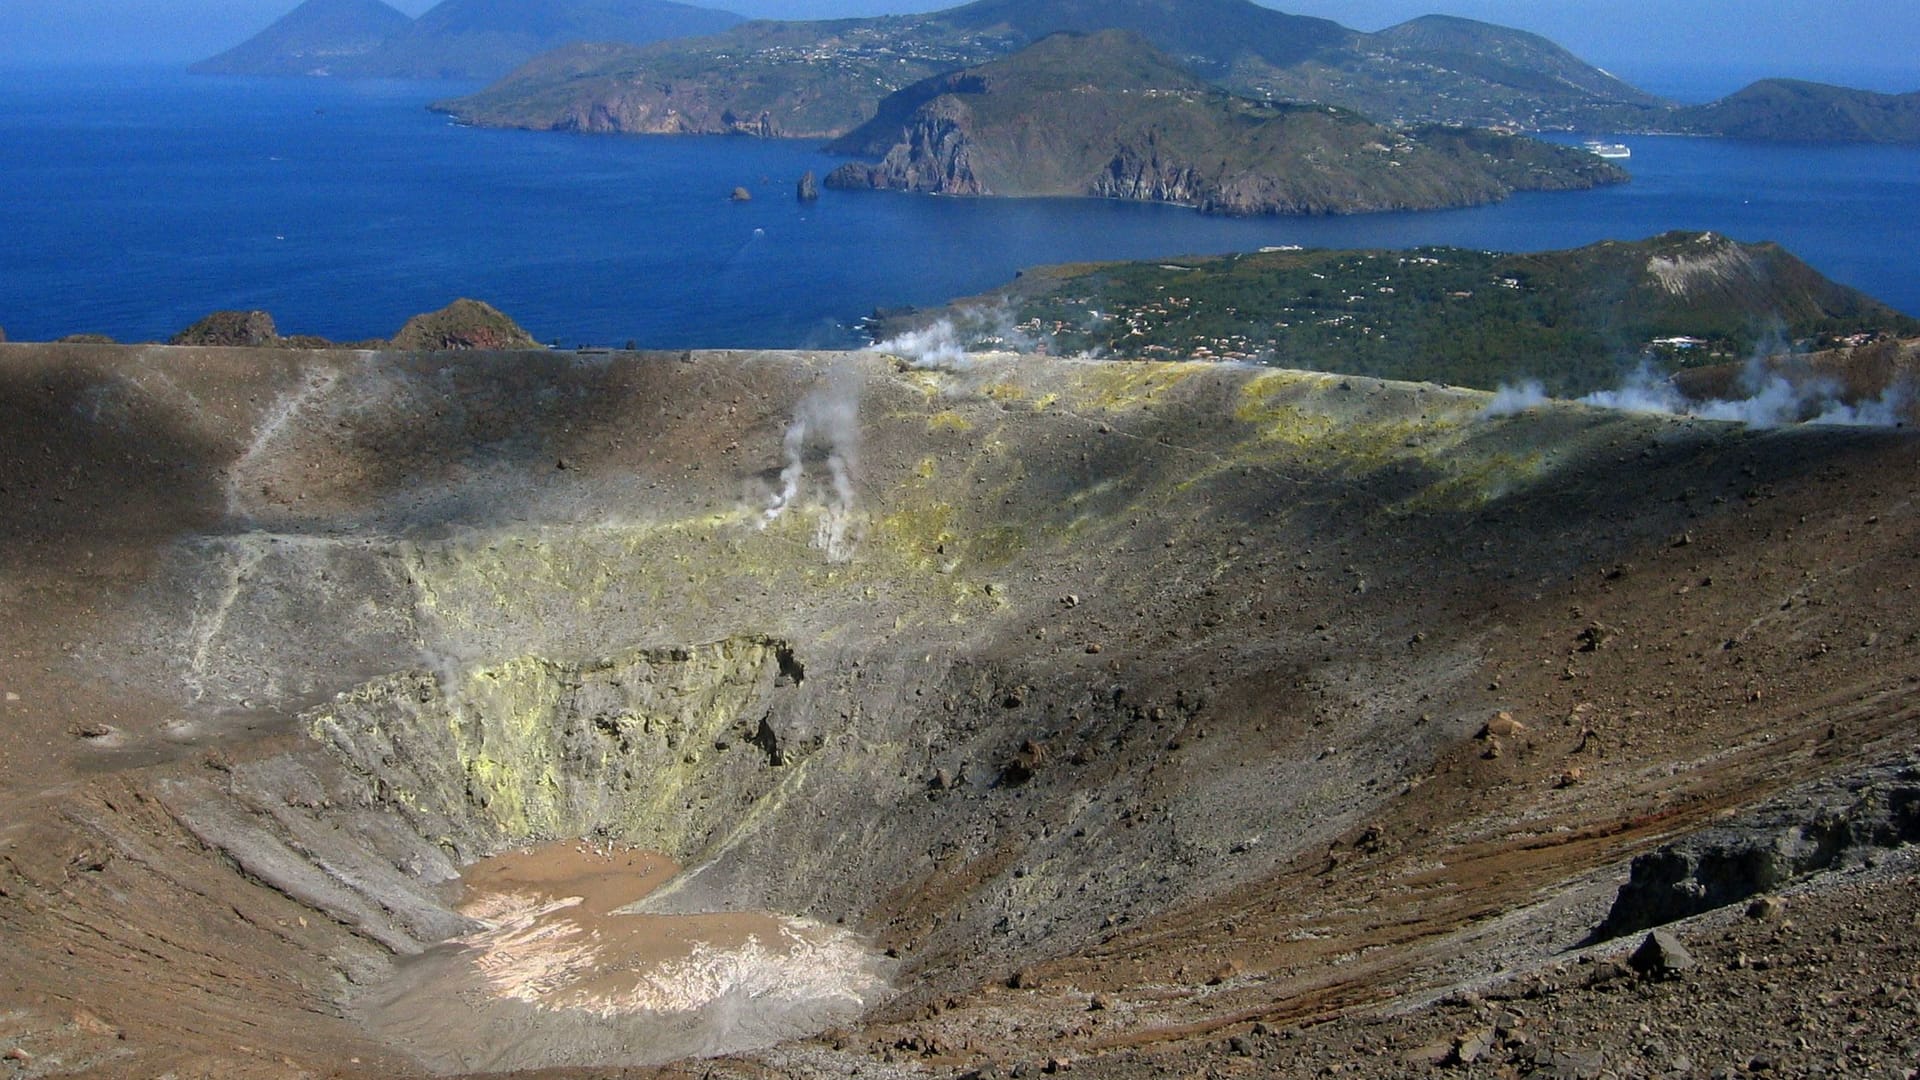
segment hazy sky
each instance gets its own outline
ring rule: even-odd
[[[1269,5],[1295,13],[1330,18],[1357,29],[1374,30],[1414,16],[1440,11],[1540,32],[1587,59],[1653,91],[1679,92],[1687,82],[1727,92],[1764,74],[1803,77],[1891,91],[1920,90],[1920,3],[1913,0],[1280,0]],[[183,62],[215,53],[249,36],[294,6],[297,0],[0,0],[0,66],[95,59]],[[753,16],[807,18],[933,10],[954,0],[709,0],[705,4]],[[425,10],[436,0],[389,0],[411,15]]]

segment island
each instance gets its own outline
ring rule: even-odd
[[[1243,0],[1120,0],[1095,5],[1077,0],[980,0],[930,14],[819,21],[754,21],[711,36],[638,46],[601,43],[574,46],[543,55],[478,93],[435,103],[435,108],[475,125],[610,133],[753,134],[800,138],[837,138],[873,118],[886,95],[931,77],[1003,58],[1055,32],[1134,31],[1207,82],[1256,100],[1322,102],[1361,113],[1384,123],[1623,130],[1665,113],[1665,103],[1580,60],[1544,37],[1470,20],[1432,16],[1369,34],[1327,20],[1291,15]]]
[[[1456,207],[1497,201],[1517,190],[1575,189],[1625,181],[1625,172],[1585,151],[1480,130],[1428,127],[1394,131],[1337,106],[1261,103],[1217,90],[1188,73],[1138,35],[1127,31],[1052,35],[1008,58],[915,84],[882,103],[878,118],[828,147],[847,153],[894,140],[879,164],[849,163],[827,176],[831,187],[893,189],[955,195],[1092,196],[1181,204],[1223,214],[1318,214]]]

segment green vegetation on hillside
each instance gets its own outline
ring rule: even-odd
[[[840,149],[868,147],[895,140],[878,165],[847,164],[827,178],[830,186],[887,188],[961,195],[1092,196],[1177,203],[1228,214],[1343,213],[1472,205],[1499,200],[1517,189],[1571,189],[1624,181],[1626,174],[1588,153],[1507,135],[1438,127],[1394,132],[1348,110],[1322,105],[1275,105],[1233,96],[1201,82],[1132,31],[1051,35],[1011,57],[916,84],[882,103],[880,116],[834,145]]]
[[[924,78],[1003,57],[1057,31],[1133,30],[1207,80],[1257,100],[1330,103],[1386,122],[1561,127],[1621,126],[1661,103],[1536,36],[1467,20],[1420,20],[1376,34],[1354,32],[1329,21],[1293,16],[1243,0],[983,0],[930,14],[814,22],[752,22],[711,37],[658,44],[585,72],[574,62],[544,57],[483,92],[435,106],[472,123],[537,129],[574,128],[614,132],[725,132],[741,130],[740,118],[765,116],[765,132],[789,137],[836,137],[874,115],[882,97]]]
[[[1788,341],[1817,347],[1860,335],[1920,335],[1920,322],[1825,278],[1775,244],[1742,244],[1708,233],[1672,233],[1639,242],[1607,242],[1569,251],[1509,255],[1441,247],[1388,251],[1280,250],[1212,258],[1053,267],[1028,272],[998,292],[947,311],[973,347],[1004,347],[1010,334],[1062,354],[1091,353],[1122,359],[1213,359],[1481,387],[1536,377],[1552,394],[1576,395],[1617,384],[1622,373],[1650,355],[1672,369],[1727,362]],[[932,320],[937,312],[892,320],[876,328],[882,337]]]
[[[1794,141],[1920,143],[1920,92],[1892,95],[1795,80],[1771,79],[1757,82],[1726,98],[1708,104],[1675,110],[1674,125],[1678,130],[1739,138]]]

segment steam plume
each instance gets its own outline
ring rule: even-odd
[[[783,438],[784,466],[780,474],[780,485],[763,514],[762,527],[779,518],[801,498],[806,478],[808,452],[818,450],[826,464],[828,490],[814,542],[833,562],[846,562],[853,554],[852,529],[860,439],[858,412],[863,385],[858,372],[843,364],[830,370],[823,381],[802,398]]]
[[[1012,311],[1003,304],[965,308],[926,326],[874,343],[874,351],[904,359],[913,367],[963,371],[973,366],[968,350],[986,348],[1023,352],[1046,351],[1046,339],[1022,330],[1014,324]]]
[[[1803,423],[1884,427],[1902,426],[1913,392],[1906,382],[1895,382],[1873,399],[1847,402],[1839,379],[1810,375],[1795,379],[1758,356],[1748,361],[1735,385],[1741,398],[1690,400],[1669,377],[1646,362],[1639,365],[1615,388],[1597,391],[1576,399],[1581,404],[1633,413],[1669,415],[1740,423],[1759,428],[1772,428]],[[1506,416],[1540,406],[1549,399],[1539,381],[1529,380],[1516,385],[1501,384],[1482,416]]]

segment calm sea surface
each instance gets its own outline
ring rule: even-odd
[[[798,176],[838,164],[808,144],[734,139],[615,138],[465,129],[423,109],[425,102],[466,88],[432,84],[198,78],[156,70],[10,72],[0,82],[0,328],[17,341],[96,331],[124,340],[163,339],[212,309],[266,308],[283,331],[349,339],[391,335],[408,316],[468,295],[495,303],[544,341],[656,347],[801,347],[851,344],[858,319],[880,306],[927,305],[989,289],[1035,263],[1238,251],[1279,244],[1344,247],[1446,244],[1501,250],[1541,250],[1680,229],[1712,229],[1743,240],[1778,240],[1828,275],[1920,315],[1920,148],[1784,146],[1672,137],[1631,139],[1633,184],[1595,192],[1523,195],[1497,206],[1458,211],[1323,218],[1220,219],[1176,208],[1084,200],[970,200],[828,190],[810,206],[792,197]],[[751,202],[729,201],[736,185],[751,190]]]

